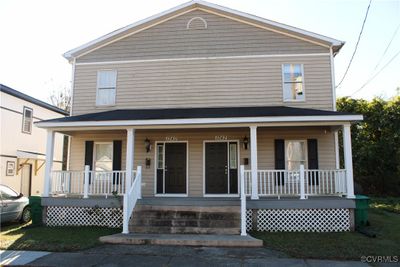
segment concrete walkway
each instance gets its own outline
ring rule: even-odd
[[[245,236],[235,235],[212,235],[208,234],[204,235],[200,234],[139,234],[131,233],[129,234],[117,234],[99,237],[102,243],[115,244],[146,245],[157,245],[190,246],[219,247],[262,247],[264,242],[249,235]]]
[[[29,262],[29,266],[103,266],[177,266],[259,266],[294,266],[331,267],[348,267],[368,266],[370,265],[356,261],[338,261],[316,260],[293,259],[282,253],[264,248],[223,248],[201,247],[167,246],[141,245],[103,245],[92,249],[74,253],[51,253]]]
[[[29,263],[37,259],[47,255],[51,253],[47,252],[35,251],[17,251],[11,250],[3,251],[5,250],[0,250],[0,266],[10,265],[8,266],[17,265],[24,265]]]

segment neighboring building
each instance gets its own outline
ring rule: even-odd
[[[73,66],[73,93],[72,116],[40,122],[38,126],[49,130],[48,143],[51,152],[54,132],[64,133],[71,136],[69,172],[53,172],[49,167],[45,195],[66,194],[72,198],[76,195],[111,195],[114,190],[119,194],[125,193],[125,185],[132,190],[124,196],[124,233],[128,232],[128,223],[132,209],[136,208],[130,222],[130,231],[138,232],[225,233],[239,233],[242,218],[247,218],[247,229],[278,231],[343,231],[351,229],[354,200],[350,130],[350,123],[363,118],[359,115],[337,112],[335,108],[335,88],[333,59],[345,42],[202,1],[192,1],[113,32],[70,51],[64,55]],[[94,223],[93,218],[82,214],[84,203],[58,198],[49,198],[42,201],[50,213],[48,225],[77,223],[54,214],[62,213],[60,206],[74,206],[76,210],[64,209],[75,218],[80,216],[85,223]],[[337,131],[343,129],[345,169],[339,169]],[[86,205],[100,205],[105,215],[112,206],[88,199]],[[118,225],[118,215],[106,215],[105,225]],[[248,197],[246,204],[239,202],[242,187]],[[198,214],[188,221],[179,212]],[[219,213],[214,217],[202,217],[205,211]],[[142,171],[133,173],[140,166]],[[86,176],[86,188],[82,185]]]
[[[56,118],[68,115],[66,112],[56,107],[27,95],[4,85],[0,84],[0,121],[1,125],[0,140],[0,150],[1,168],[0,183],[9,186],[17,192],[21,192],[26,196],[35,195],[39,195],[43,192],[43,188],[46,142],[46,130],[35,127],[34,122]],[[54,166],[54,170],[61,170],[62,161],[63,134],[57,134],[55,139]]]

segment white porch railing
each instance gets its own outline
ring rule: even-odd
[[[54,195],[58,194],[75,195],[83,195],[84,197],[93,196],[107,196],[115,194],[122,195],[126,192],[126,171],[112,171],[108,172],[92,171],[91,172],[86,166],[84,171],[53,171],[51,174],[51,189],[50,193]],[[133,171],[133,176],[135,176],[135,171]]]
[[[326,170],[305,170],[303,166],[299,171],[277,170],[258,170],[258,196],[299,196],[303,199],[307,196],[316,195],[314,196],[335,195],[343,195],[347,193],[346,188],[346,172],[344,169]],[[251,170],[245,170],[244,173],[245,181],[246,195],[251,195]]]
[[[121,232],[126,234],[129,233],[129,221],[136,204],[138,199],[141,199],[141,193],[142,177],[141,166],[138,166],[134,181],[133,182],[131,186],[128,190],[124,195],[123,206],[123,232]]]

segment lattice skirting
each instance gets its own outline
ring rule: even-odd
[[[350,231],[350,209],[259,209],[257,210],[247,210],[246,218],[247,224],[247,231],[253,230],[277,232],[282,231],[295,232],[335,232]],[[256,220],[253,224],[253,217],[256,216]]]
[[[104,226],[117,228],[118,227],[122,227],[123,213],[121,208],[112,208],[90,207],[48,206],[45,219],[45,224],[48,226]]]

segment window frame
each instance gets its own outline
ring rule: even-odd
[[[22,119],[22,127],[21,132],[27,134],[32,134],[33,122],[33,108],[27,107],[28,106],[23,106]],[[25,112],[26,110],[30,110],[31,114],[30,121],[30,131],[26,131],[24,125],[25,127],[25,122],[27,117],[25,116]]]
[[[283,102],[305,102],[306,100],[305,85],[305,81],[304,64],[302,63],[284,63],[281,65],[282,83],[282,96]],[[302,77],[302,85],[303,95],[303,99],[285,99],[285,83],[286,85],[285,78],[285,65],[300,65],[301,69]]]
[[[118,73],[116,69],[103,69],[97,71],[97,75],[96,94],[96,107],[111,107],[116,105],[117,89],[117,83]],[[114,96],[113,103],[104,104],[100,104],[99,101],[99,90],[107,90],[107,89],[111,90],[112,87],[103,87],[105,88],[99,87],[100,83],[99,84],[100,77],[100,73],[102,72],[114,72],[115,74],[115,79]]]
[[[308,153],[307,140],[305,139],[290,139],[286,140],[286,138],[284,142],[285,146],[285,169],[288,170],[288,155],[287,150],[289,142],[303,142],[304,144],[304,168],[307,169],[308,163]],[[293,171],[299,171],[297,170],[290,170]]]
[[[101,171],[97,171],[96,168],[96,161],[97,163],[96,156],[97,150],[96,145],[100,144],[104,144],[111,145],[111,166],[112,164],[113,166],[114,156],[114,149],[113,142],[94,142],[93,147],[93,168],[92,166],[93,171],[98,172],[103,172]],[[110,171],[114,171],[112,166],[112,170]]]

